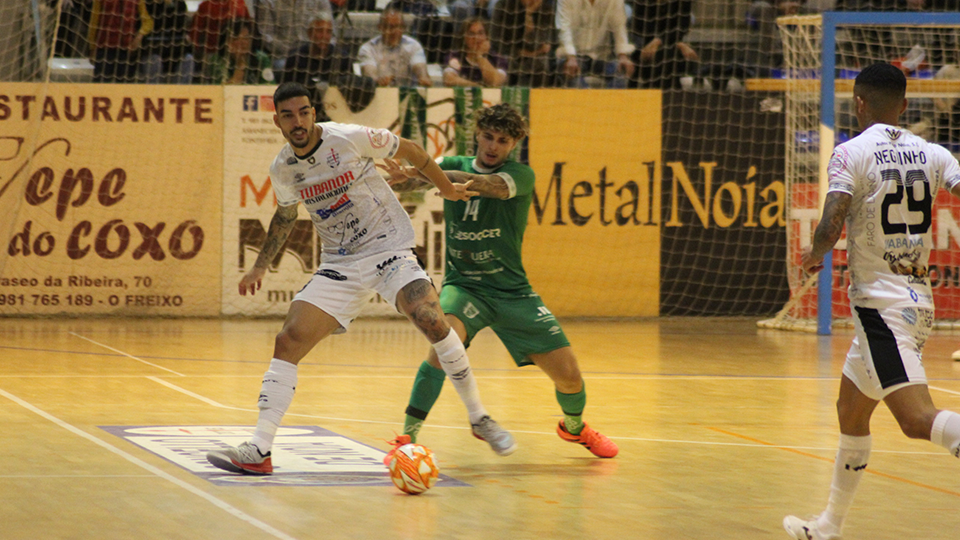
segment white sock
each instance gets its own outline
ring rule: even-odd
[[[931,433],[931,441],[935,444],[942,446],[952,453],[956,457],[960,457],[960,415],[951,411],[943,410],[935,417]]]
[[[829,499],[826,510],[821,514],[817,521],[818,527],[823,534],[839,534],[845,517],[851,505],[860,480],[867,465],[872,444],[872,436],[851,436],[841,434],[835,465]]]
[[[465,348],[455,331],[451,329],[449,334],[441,341],[433,344],[442,368],[454,386],[467,410],[470,421],[474,423],[487,414],[481,402],[479,392],[469,362]]]
[[[264,376],[258,402],[259,416],[256,429],[250,442],[256,446],[263,455],[270,450],[282,419],[293,398],[297,381],[297,365],[280,359],[274,358]]]

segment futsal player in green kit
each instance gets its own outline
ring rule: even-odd
[[[453,183],[470,183],[470,189],[481,194],[466,201],[444,201],[446,232],[446,269],[439,302],[450,324],[467,346],[479,331],[489,325],[504,344],[518,366],[537,365],[548,375],[556,386],[556,397],[564,416],[557,427],[557,433],[563,440],[580,444],[600,458],[612,458],[619,452],[616,444],[583,422],[582,415],[586,401],[586,389],[569,342],[556,319],[532,288],[523,268],[521,250],[535,183],[534,171],[528,166],[507,158],[527,133],[527,125],[521,114],[509,104],[502,103],[480,110],[476,120],[477,156],[444,157],[438,163]],[[445,375],[433,350],[419,368],[406,412],[404,431],[393,443],[395,447],[416,441],[418,433],[441,391]],[[390,183],[402,190],[419,184],[418,171],[390,162],[384,167],[390,175]],[[497,454],[508,455],[517,448],[512,435],[498,444],[488,441]]]

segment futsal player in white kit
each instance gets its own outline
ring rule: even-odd
[[[960,197],[960,166],[948,151],[898,127],[900,116],[906,108],[906,80],[899,68],[883,63],[868,66],[856,77],[854,88],[855,113],[863,133],[836,148],[828,168],[829,185],[822,217],[816,229],[812,246],[803,252],[801,263],[806,272],[821,270],[824,255],[833,248],[847,225],[847,258],[850,275],[848,294],[856,334],[844,364],[837,407],[841,432],[827,508],[811,521],[788,515],[782,524],[792,538],[799,540],[840,540],[842,525],[868,461],[871,448],[870,419],[880,400],[885,402],[907,437],[930,440],[957,456],[960,451],[960,414],[934,408],[921,359],[922,350],[933,324],[934,306],[927,265],[933,242],[931,227],[934,200],[941,187]]]
[[[376,292],[399,309],[427,336],[441,360],[441,364],[467,408],[474,435],[497,447],[512,442],[512,436],[489,417],[484,410],[463,344],[447,322],[440,307],[438,295],[414,253],[415,241],[411,220],[384,179],[375,169],[374,158],[404,159],[423,173],[447,200],[468,200],[477,194],[466,184],[452,184],[431,157],[419,146],[386,130],[331,122],[317,123],[309,91],[299,83],[280,84],[274,95],[276,113],[273,120],[289,144],[283,147],[269,170],[278,205],[256,262],[239,283],[240,295],[256,293],[269,266],[285,242],[297,218],[299,202],[306,207],[322,242],[321,264],[312,278],[292,301],[283,328],[276,337],[273,358],[263,380],[258,403],[259,419],[252,439],[235,448],[218,449],[207,453],[208,462],[230,472],[265,475],[273,472],[271,449],[278,426],[293,397],[297,381],[297,363],[321,340],[336,331],[345,331]]]

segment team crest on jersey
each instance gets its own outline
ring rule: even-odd
[[[335,168],[340,165],[340,157],[338,153],[337,153],[335,149],[331,149],[329,154],[326,159],[327,163],[331,168]]]
[[[316,163],[316,158],[313,156],[312,156],[307,159],[308,163],[312,165]]]
[[[897,129],[891,128],[885,128],[885,131],[890,139],[892,140],[896,140],[897,139],[902,135],[902,131]]]
[[[377,129],[367,128],[366,131],[371,144],[373,148],[378,149],[385,147],[389,142],[389,132],[383,129]]]
[[[846,170],[848,158],[849,157],[846,149],[841,146],[836,148],[832,156],[828,165],[828,177],[838,174]]]

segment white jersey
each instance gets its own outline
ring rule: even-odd
[[[379,252],[412,249],[415,245],[414,231],[408,215],[386,182],[375,169],[374,158],[392,158],[399,146],[399,138],[388,130],[328,122],[316,124],[322,131],[320,143],[309,156],[297,157],[289,144],[285,145],[272,164],[270,170],[272,184],[279,205],[288,206],[301,202],[308,211],[322,242],[322,261],[353,261]]]
[[[847,193],[853,196],[847,220],[847,259],[850,275],[849,300],[857,305],[869,307],[881,307],[906,302],[932,307],[933,301],[927,267],[930,252],[933,246],[932,222],[934,198],[942,187],[951,188],[960,182],[960,167],[954,157],[941,146],[928,142],[901,128],[883,124],[874,124],[857,137],[836,147],[828,167],[829,192]]]

